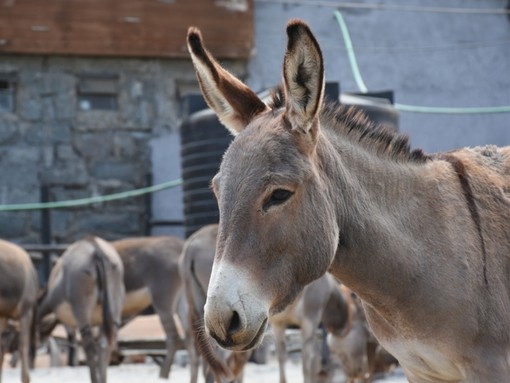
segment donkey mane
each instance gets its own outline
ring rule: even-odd
[[[356,142],[373,152],[394,160],[400,162],[411,162],[422,163],[432,159],[429,155],[425,154],[422,149],[411,150],[408,136],[397,132],[385,125],[379,125],[369,120],[367,116],[362,110],[352,106],[348,107],[325,100],[320,117],[322,127],[329,128],[341,134],[353,142]],[[280,85],[273,90],[271,94],[271,99],[268,105],[274,112],[285,106],[286,99],[283,87]]]

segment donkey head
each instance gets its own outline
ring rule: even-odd
[[[189,28],[188,45],[202,91],[208,103],[235,138],[225,154],[219,172],[212,181],[212,187],[219,203],[220,220],[215,259],[205,309],[205,323],[207,331],[224,347],[235,350],[245,350],[257,345],[263,337],[268,317],[284,309],[306,285],[326,272],[335,255],[338,239],[338,231],[334,208],[328,188],[328,182],[321,174],[321,165],[317,159],[317,144],[321,134],[319,120],[324,90],[323,61],[319,45],[306,24],[298,20],[293,20],[287,25],[288,43],[283,69],[285,105],[267,106],[247,87],[221,67],[204,47],[200,33],[196,28]]]

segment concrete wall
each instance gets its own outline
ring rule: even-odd
[[[510,20],[505,14],[491,15],[345,8],[340,9],[349,28],[362,76],[369,90],[394,90],[397,103],[429,106],[454,107],[510,105]],[[264,0],[255,0],[256,53],[250,63],[248,82],[253,89],[260,90],[272,87],[281,81],[281,66],[286,42],[285,25],[290,18],[302,18],[309,23],[320,43],[324,54],[327,81],[340,81],[342,92],[358,91],[347,57],[339,27],[333,15],[335,8],[330,6],[334,1],[306,1],[296,0],[268,2]],[[463,146],[472,146],[490,143],[501,145],[510,145],[510,114],[438,115],[401,112],[400,130],[409,133],[413,147],[420,147],[429,152],[441,151]],[[406,6],[418,6],[458,8],[484,8],[505,9],[508,0],[450,0],[446,2],[441,0],[411,1],[401,2],[384,2]],[[362,1],[357,4],[379,4],[375,1]]]

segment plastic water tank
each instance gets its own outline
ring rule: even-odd
[[[210,182],[219,169],[222,156],[233,137],[219,121],[211,109],[206,109],[192,114],[182,125],[180,130],[181,138],[181,159],[183,186],[184,224],[186,238],[205,225],[218,222],[219,214],[216,200],[210,188]]]
[[[378,124],[383,124],[392,128],[397,131],[399,130],[399,111],[393,107],[392,102],[393,97],[392,92],[382,92],[378,93],[355,94],[345,93],[340,94],[339,99],[341,104],[357,107],[362,110],[367,114],[368,118]]]

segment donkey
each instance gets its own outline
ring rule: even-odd
[[[6,351],[7,343],[3,341],[2,336],[9,326],[9,320],[14,320],[19,321],[20,335],[18,344],[21,357],[21,379],[22,383],[27,383],[30,381],[29,372],[29,348],[31,340],[33,336],[33,312],[36,302],[39,284],[37,274],[30,257],[27,252],[17,245],[4,240],[0,240],[0,383],[2,379],[2,368],[4,360],[4,355]]]
[[[339,336],[345,335],[349,330],[351,321],[349,308],[341,292],[338,284],[330,274],[326,274],[306,287],[296,300],[283,311],[270,319],[273,334],[275,338],[275,345],[279,363],[280,383],[286,382],[284,365],[286,360],[285,331],[288,326],[298,326],[301,330],[304,382],[313,382],[317,380],[318,368],[318,361],[316,357],[317,330],[322,320],[330,332],[334,332]],[[187,240],[181,259],[181,271],[190,313],[190,328],[194,329],[194,333],[198,333],[202,330],[196,326],[201,325],[201,321],[213,262],[218,229],[218,225],[208,225],[199,230]],[[247,352],[244,356],[237,354],[236,362],[242,361],[243,365],[232,363],[232,357],[228,360],[235,376],[239,376],[246,361]],[[195,359],[192,371],[192,382],[196,382],[198,363]]]
[[[347,378],[347,383],[355,383],[358,379],[366,383],[371,381],[376,373],[386,373],[392,366],[396,364],[396,360],[380,346],[373,336],[370,330],[360,301],[348,288],[342,285],[342,292],[349,307],[349,311],[351,314],[351,326],[347,333],[339,334],[335,331],[328,331],[327,339],[327,343],[331,352],[340,362],[343,371]]]
[[[163,236],[159,237],[140,237],[128,238],[111,242],[121,258],[124,268],[124,284],[126,293],[122,313],[122,318],[131,318],[143,311],[152,304],[159,317],[166,336],[166,356],[161,366],[160,373],[160,378],[168,378],[175,353],[183,346],[174,319],[174,315],[181,292],[182,283],[179,272],[179,259],[183,246],[183,241],[179,238],[171,236]]]
[[[442,154],[428,155],[419,150],[411,150],[407,137],[373,125],[360,111],[324,104],[324,63],[319,45],[306,23],[292,19],[287,26],[288,42],[283,65],[283,87],[268,106],[256,94],[221,67],[204,47],[199,29],[191,27],[188,32],[188,46],[203,94],[222,122],[236,136],[223,157],[219,172],[212,180],[212,188],[218,200],[220,216],[216,253],[205,309],[205,328],[222,347],[234,350],[247,350],[260,344],[270,317],[284,309],[305,286],[328,271],[357,294],[362,300],[368,321],[377,339],[398,360],[410,382],[507,382],[510,369],[510,147],[499,148],[492,146],[461,149]]]
[[[63,324],[69,333],[79,329],[89,368],[92,383],[106,383],[106,372],[109,361],[111,348],[116,346],[117,330],[120,324],[122,307],[124,299],[123,264],[117,252],[110,243],[98,237],[87,237],[70,245],[55,264],[50,274],[46,292],[40,300],[37,312],[38,322],[51,313],[55,314],[59,322]],[[100,326],[100,334],[96,344],[92,330],[92,326]]]
[[[330,274],[326,274],[305,287],[295,300],[282,311],[272,316],[269,320],[275,340],[275,345],[279,366],[279,383],[286,383],[285,370],[286,355],[285,334],[286,327],[295,326],[300,327],[302,346],[302,366],[304,383],[317,382],[322,371],[319,367],[319,360],[317,350],[318,340],[317,331],[323,319],[326,319],[325,327],[330,331],[336,333],[339,337],[343,336],[349,331],[351,321],[349,308],[341,292],[338,284]]]
[[[179,267],[183,282],[184,291],[188,310],[188,322],[186,326],[186,338],[190,344],[187,346],[190,359],[191,376],[190,383],[196,383],[198,378],[199,361],[198,354],[202,355],[205,359],[204,371],[205,381],[211,383],[215,380],[219,381],[218,372],[227,377],[227,381],[241,382],[245,364],[250,356],[249,352],[244,351],[231,353],[227,355],[222,350],[210,345],[207,339],[200,336],[203,331],[203,322],[204,308],[213,263],[218,225],[207,225],[200,229],[187,239],[179,262]]]

